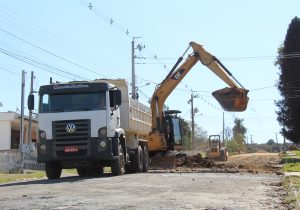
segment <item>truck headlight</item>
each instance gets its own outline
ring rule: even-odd
[[[99,129],[98,132],[98,137],[102,138],[106,138],[107,134],[107,127],[103,127]]]
[[[43,139],[47,138],[46,137],[46,132],[42,131],[40,133],[40,137]]]
[[[107,146],[107,142],[105,141],[100,141],[99,145],[101,148],[105,148]]]
[[[45,144],[41,144],[40,147],[41,150],[46,150],[46,145]]]

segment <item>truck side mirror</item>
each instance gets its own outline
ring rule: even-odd
[[[120,90],[116,90],[115,93],[115,105],[116,105],[120,106],[121,104],[122,96],[121,95],[121,91]]]
[[[117,89],[118,90],[110,90],[109,95],[110,93],[110,107],[120,106],[121,104],[121,99],[122,99],[121,95],[121,91]]]
[[[28,101],[27,102],[28,108],[30,111],[34,110],[34,95],[32,94],[31,93],[28,97]]]

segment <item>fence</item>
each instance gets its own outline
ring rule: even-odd
[[[23,162],[23,166],[22,167],[21,155],[20,151],[16,149],[17,150],[4,150],[0,151],[0,172],[6,173],[19,172],[23,170],[44,170],[44,164],[37,163],[36,152],[37,151],[33,151],[30,155],[25,153]]]

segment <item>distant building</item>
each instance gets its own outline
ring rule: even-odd
[[[13,112],[0,112],[0,150],[1,150],[19,149],[20,139],[21,115],[19,113]],[[25,144],[30,143],[32,143],[28,141],[28,129],[29,121],[28,116],[24,116],[24,142]],[[37,121],[33,119],[32,124],[31,135],[33,144],[36,141],[37,137]]]

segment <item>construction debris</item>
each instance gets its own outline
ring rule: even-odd
[[[152,158],[149,168],[150,172],[189,173],[250,173],[254,174],[263,173],[275,173],[280,175],[280,156],[272,153],[261,153],[243,154],[232,156],[230,156],[227,162],[214,161],[214,160],[207,158],[203,158],[199,152],[197,155],[188,156],[180,154],[180,155],[161,157]]]

